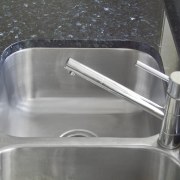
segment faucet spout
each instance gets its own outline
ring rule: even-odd
[[[180,147],[180,90],[180,71],[173,72],[170,76],[165,78],[168,82],[168,87],[166,97],[166,103],[164,108],[129,89],[107,77],[92,69],[82,64],[71,58],[69,58],[66,64],[65,69],[69,70],[73,75],[75,74],[85,79],[106,90],[114,94],[119,97],[122,97],[128,101],[134,104],[139,106],[146,111],[155,116],[163,120],[161,129],[158,140],[159,145],[167,149],[174,149]],[[162,74],[148,68],[143,65],[146,70],[155,73],[155,75],[162,77]]]
[[[122,97],[128,101],[134,104],[139,106],[144,110],[157,117],[161,119],[163,119],[164,115],[164,108],[159,105],[140,95],[136,93],[124,86],[116,82],[109,78],[94,70],[75,60],[71,58],[69,58],[66,64],[65,69],[66,69],[74,74],[75,74],[85,79],[115,95],[119,97]]]

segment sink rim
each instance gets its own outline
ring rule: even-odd
[[[59,148],[64,147],[69,148],[73,147],[74,148],[109,148],[130,149],[134,149],[138,150],[138,149],[157,152],[162,154],[171,160],[180,167],[179,148],[173,150],[169,150],[165,149],[158,144],[157,140],[159,135],[158,134],[150,137],[142,138],[113,138],[95,137],[97,138],[92,137],[86,138],[88,137],[84,137],[78,138],[80,137],[66,138],[68,137],[60,138],[38,138],[40,137],[30,138],[15,137],[11,136],[2,134],[0,136],[0,155],[4,152],[12,151],[17,149],[26,148]]]

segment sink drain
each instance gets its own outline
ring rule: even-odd
[[[67,131],[60,135],[60,137],[97,137],[97,135],[91,131],[82,129],[75,129]]]

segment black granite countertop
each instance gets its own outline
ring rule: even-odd
[[[163,19],[163,14],[164,12],[162,0],[84,0],[8,0],[2,0],[0,3],[0,52],[2,52],[6,47],[15,42],[26,39],[35,39],[39,38],[48,39],[73,40],[97,40],[95,41],[104,40],[132,40],[146,43],[158,49],[160,43]]]
[[[171,28],[174,39],[176,45],[177,51],[180,57],[180,0],[164,0],[165,6]]]

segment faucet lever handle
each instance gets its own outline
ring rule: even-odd
[[[179,101],[180,101],[180,71],[176,71],[172,73],[171,72],[169,83],[167,93],[168,91],[168,95],[169,93],[171,97]]]
[[[167,81],[165,82],[169,82],[169,76],[168,76],[163,73],[162,73],[159,71],[145,64],[140,61],[137,61],[136,66],[140,68],[153,75],[161,79],[162,80]]]

